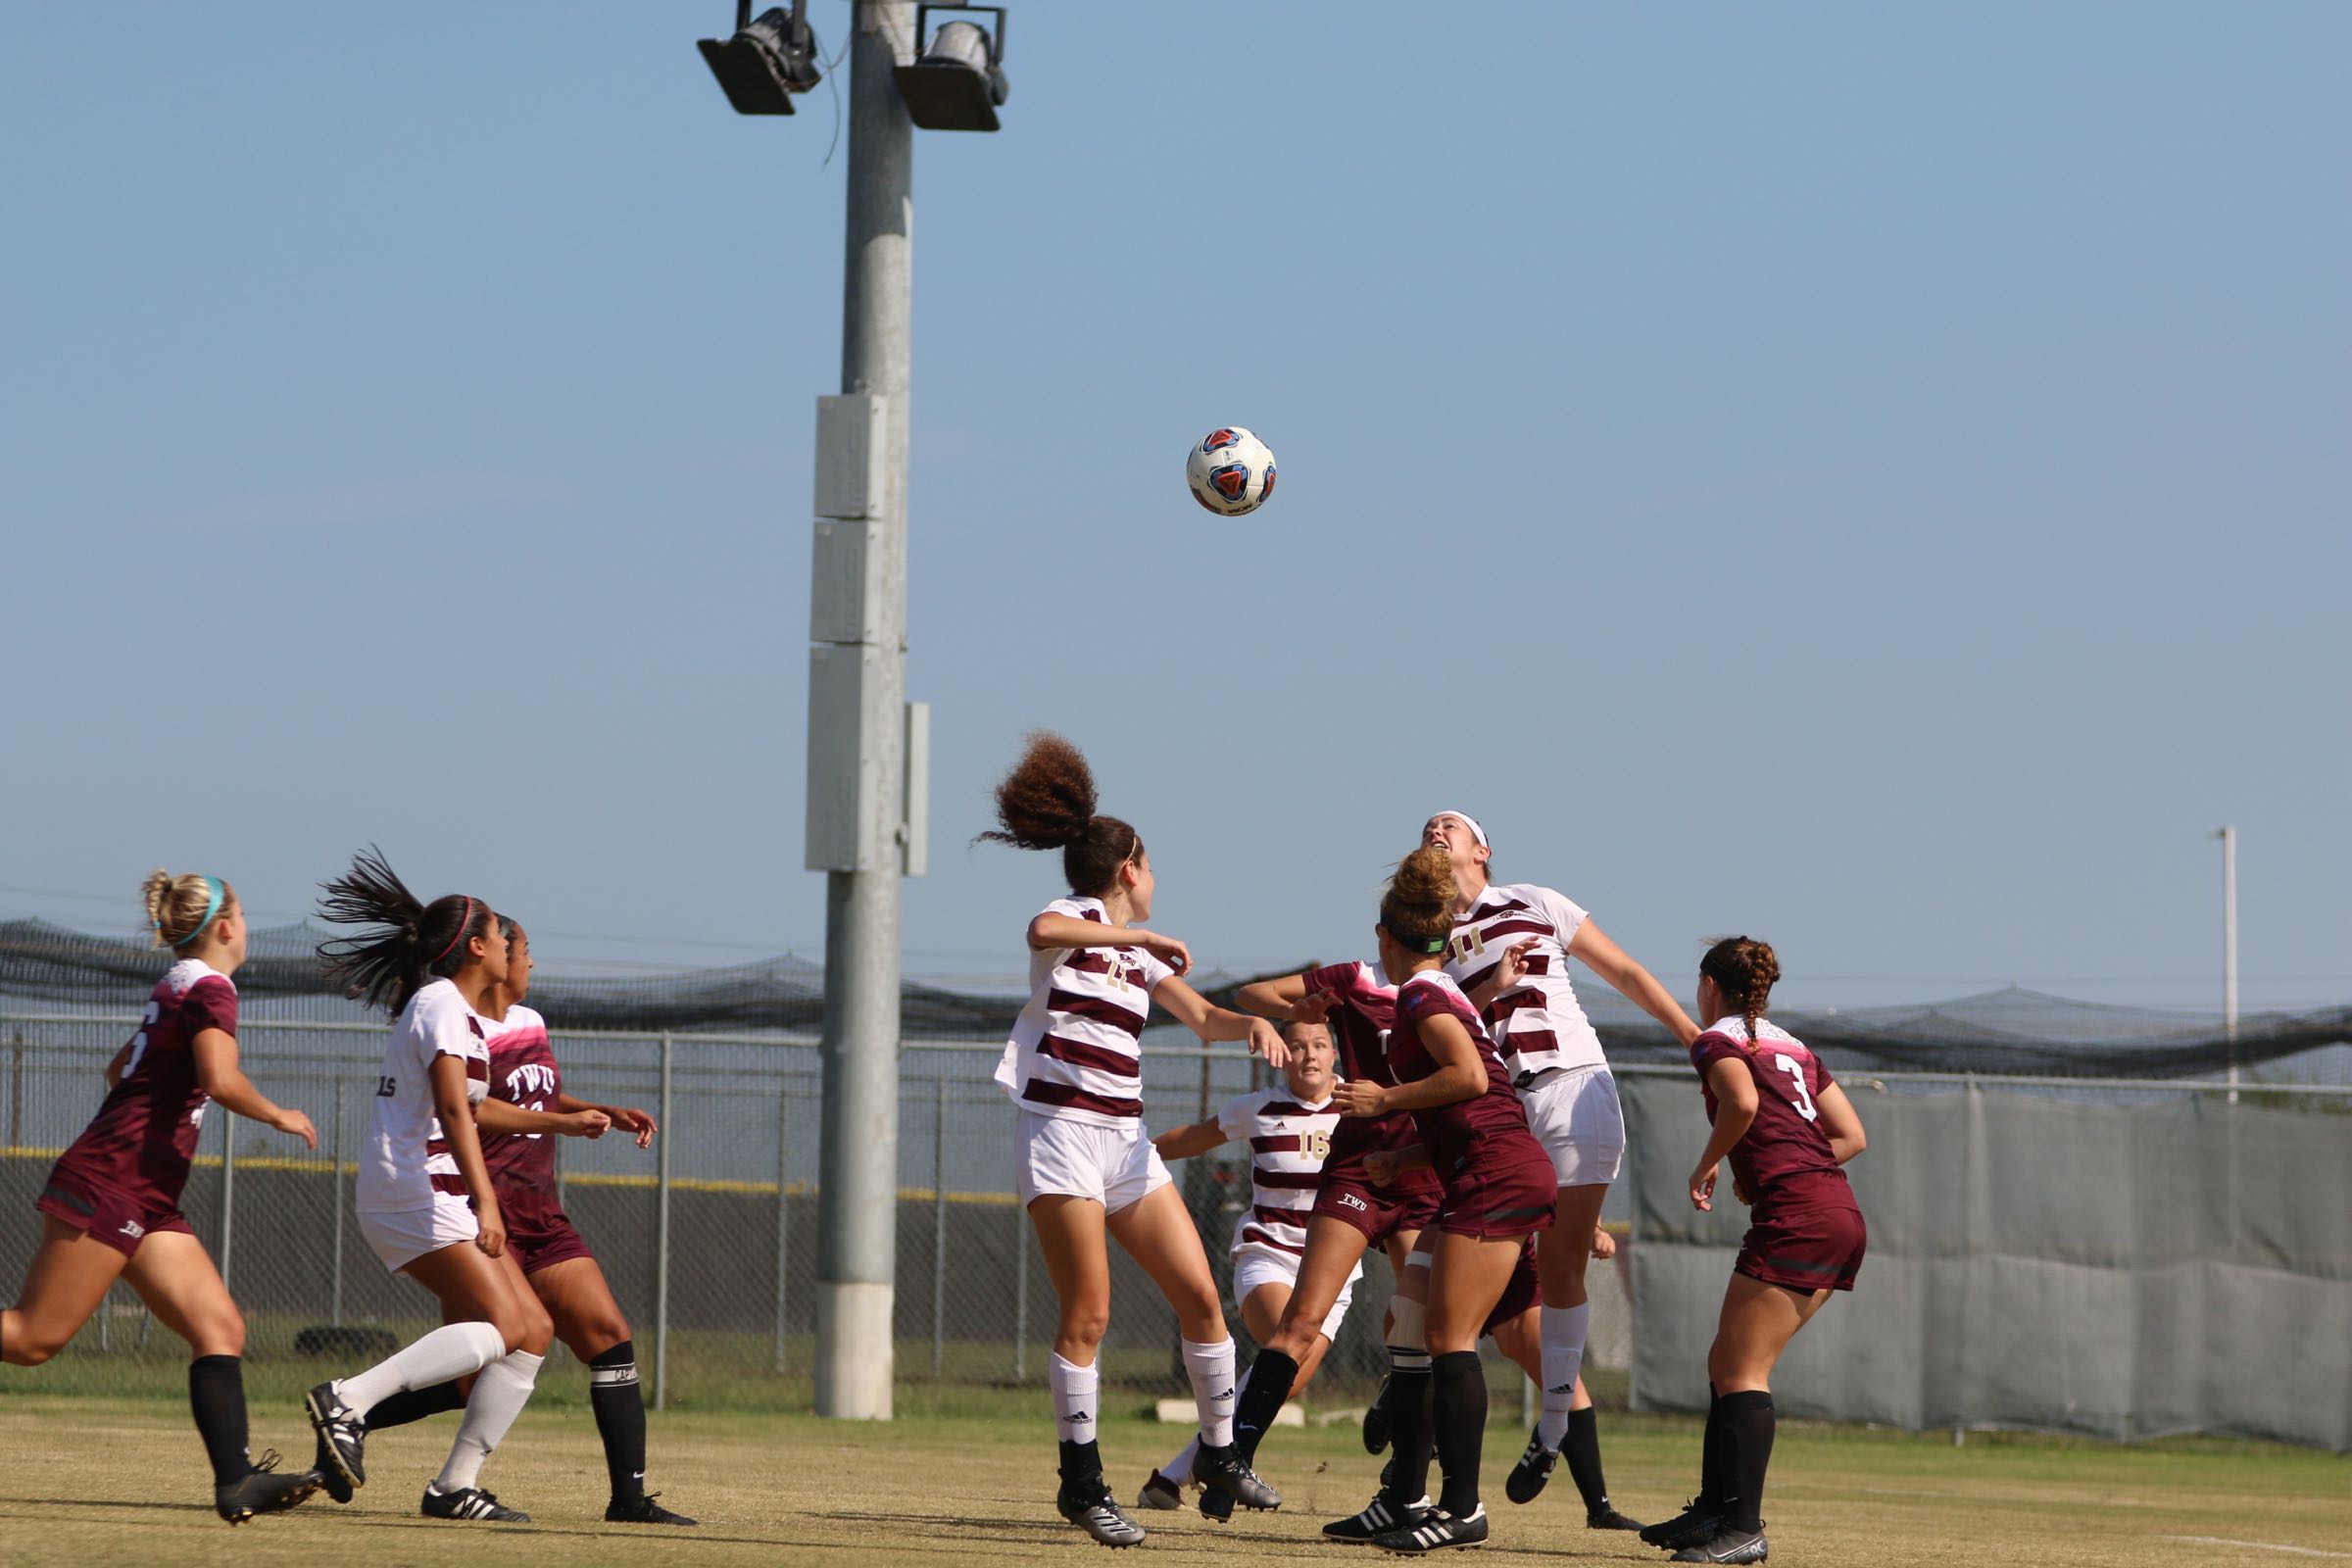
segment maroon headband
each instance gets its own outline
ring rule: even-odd
[[[457,932],[441,952],[428,964],[428,969],[444,960],[463,938],[466,925],[470,923],[471,901],[469,896],[464,896],[466,901],[466,908]]]

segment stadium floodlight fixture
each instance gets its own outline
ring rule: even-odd
[[[697,45],[736,112],[746,115],[793,115],[792,95],[810,91],[821,80],[816,40],[806,16],[807,0],[794,0],[789,12],[778,6],[753,19],[749,0],[738,0],[735,32],[728,40],[701,39]]]
[[[943,24],[913,63],[894,66],[896,79],[913,124],[927,129],[994,131],[1002,127],[996,109],[1006,101],[1009,86],[1002,66],[1006,27],[1005,7],[924,3],[917,6],[916,30],[917,44],[926,34],[929,15],[933,10],[985,13],[995,16],[994,34],[975,23],[960,20]]]

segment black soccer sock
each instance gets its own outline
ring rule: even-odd
[[[1561,1451],[1589,1514],[1597,1513],[1609,1505],[1599,1449],[1594,1409],[1588,1407],[1571,1410],[1566,1434]]]
[[[1393,1450],[1386,1495],[1399,1514],[1426,1496],[1429,1470],[1434,1449],[1434,1379],[1428,1370],[1393,1375],[1390,1400]]]
[[[1395,1451],[1406,1418],[1402,1412],[1419,1409],[1427,1396],[1430,1372],[1430,1357],[1424,1348],[1386,1346],[1391,1365],[1377,1401],[1390,1427],[1390,1450]],[[1416,1494],[1404,1501],[1418,1500]]]
[[[421,1420],[435,1414],[465,1408],[467,1395],[458,1379],[394,1394],[377,1402],[368,1413],[366,1424],[369,1433]]]
[[[1488,1393],[1483,1369],[1476,1351],[1446,1352],[1433,1357],[1432,1372],[1435,1446],[1445,1476],[1439,1505],[1455,1518],[1466,1517],[1478,1508],[1481,1450],[1488,1410]]]
[[[1253,1459],[1259,1441],[1283,1405],[1298,1375],[1298,1365],[1292,1357],[1270,1349],[1261,1349],[1253,1362],[1235,1406],[1235,1442],[1245,1464]]]
[[[638,1371],[634,1358],[633,1340],[624,1340],[595,1356],[590,1363],[592,1411],[603,1443],[612,1498],[625,1501],[643,1495],[646,1441],[646,1418]]]
[[[1723,1396],[1723,1422],[1730,1435],[1727,1476],[1733,1492],[1725,1500],[1730,1524],[1748,1533],[1761,1530],[1761,1496],[1777,1425],[1772,1396],[1767,1391],[1746,1391]]]
[[[1728,1462],[1729,1435],[1723,1421],[1723,1399],[1710,1383],[1710,1401],[1702,1436],[1702,1464],[1698,1502],[1710,1506],[1719,1506],[1730,1495],[1733,1489]]]
[[[236,1483],[252,1471],[247,1452],[248,1424],[239,1356],[206,1355],[190,1362],[188,1382],[192,1415],[211,1463],[217,1488]]]
[[[1065,1488],[1102,1485],[1102,1468],[1098,1444],[1092,1440],[1082,1441],[1062,1440],[1058,1442],[1060,1479]]]

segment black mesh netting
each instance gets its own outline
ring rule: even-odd
[[[1774,1012],[1775,1019],[1843,1067],[2092,1077],[2205,1077],[2328,1048],[2352,1045],[2352,1004],[2245,1016],[2231,1041],[2217,1016],[2089,1004],[2013,988],[1934,1004],[1815,1012]],[[617,978],[542,975],[534,980],[532,1004],[568,1030],[812,1032],[821,1025],[823,970],[806,960],[785,956],[748,964]],[[0,922],[0,1008],[44,1005],[76,1010],[121,1011],[164,970],[169,956],[138,943],[101,938],[36,920]],[[358,1009],[327,987],[314,950],[321,929],[304,924],[254,932],[236,984],[247,1006],[272,1014],[294,1004],[305,1016],[357,1016]],[[1008,1029],[1022,998],[960,992],[909,982],[902,990],[902,1030],[910,1039],[985,1039]],[[1661,1028],[1605,988],[1590,982],[1579,990],[1614,1059],[1679,1061],[1684,1055]],[[1200,983],[1213,999],[1228,1003],[1240,979],[1211,975]]]

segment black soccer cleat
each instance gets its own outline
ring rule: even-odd
[[[1424,1518],[1372,1538],[1372,1545],[1396,1555],[1420,1555],[1435,1550],[1470,1547],[1485,1544],[1489,1538],[1488,1516],[1482,1505],[1458,1520],[1442,1508],[1431,1509]]]
[[[318,1439],[315,1465],[329,1495],[339,1503],[349,1503],[357,1488],[365,1485],[363,1451],[367,1429],[364,1418],[341,1401],[332,1380],[314,1387],[305,1396],[305,1407]]]
[[[216,1488],[216,1508],[220,1518],[233,1526],[247,1522],[260,1513],[282,1511],[295,1507],[319,1491],[324,1482],[317,1470],[281,1474],[277,1469],[282,1457],[272,1448],[254,1461],[248,1474],[237,1481]]]
[[[614,1497],[609,1503],[604,1517],[607,1522],[662,1525],[685,1527],[697,1526],[698,1521],[661,1506],[656,1500],[660,1493],[638,1494],[629,1498]]]
[[[1643,1525],[1618,1511],[1605,1497],[1599,1506],[1589,1511],[1587,1516],[1586,1527],[1592,1530],[1636,1532],[1645,1529]]]
[[[1532,1502],[1544,1490],[1559,1458],[1559,1452],[1543,1445],[1539,1431],[1531,1434],[1527,1446],[1509,1474],[1505,1486],[1506,1496],[1514,1505]]]
[[[1432,1511],[1433,1505],[1427,1495],[1409,1505],[1396,1504],[1385,1491],[1376,1494],[1367,1507],[1354,1516],[1325,1525],[1321,1533],[1327,1541],[1350,1544],[1365,1544],[1387,1532],[1420,1523]]]
[[[1727,1524],[1708,1540],[1685,1547],[1674,1554],[1672,1561],[1712,1564],[1752,1564],[1767,1561],[1768,1543],[1760,1527],[1752,1532]]]
[[[1386,1401],[1390,1387],[1390,1377],[1384,1373],[1379,1387],[1362,1419],[1361,1438],[1367,1453],[1377,1455],[1389,1447],[1392,1436],[1392,1424]]]
[[[494,1494],[477,1488],[465,1488],[444,1494],[429,1484],[422,1495],[420,1511],[424,1517],[451,1520],[514,1523],[529,1523],[530,1515],[499,1503]]]
[[[1723,1510],[1721,1505],[1702,1495],[1693,1497],[1682,1513],[1671,1519],[1647,1526],[1640,1531],[1640,1539],[1646,1544],[1672,1552],[1707,1541],[1717,1534],[1723,1523]]]
[[[1075,1487],[1065,1481],[1057,1494],[1056,1508],[1065,1519],[1081,1528],[1097,1543],[1111,1547],[1125,1547],[1139,1544],[1147,1539],[1147,1532],[1121,1512],[1102,1479],[1098,1475],[1088,1484]]]
[[[1233,1504],[1256,1510],[1279,1509],[1282,1496],[1258,1478],[1234,1445],[1213,1448],[1204,1444],[1197,1452],[1192,1477],[1205,1489],[1202,1499],[1202,1514],[1214,1518],[1229,1516]],[[1219,1496],[1228,1499],[1223,1514],[1210,1513],[1210,1497]]]

